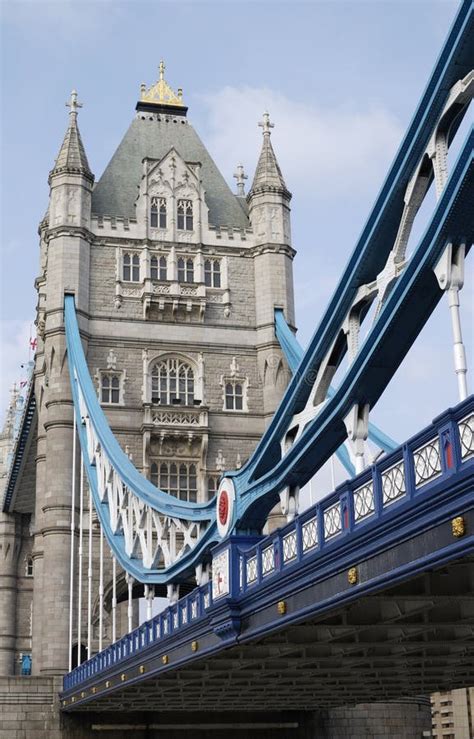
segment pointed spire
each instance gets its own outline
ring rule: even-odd
[[[244,173],[244,168],[242,164],[238,164],[236,171],[233,176],[237,181],[237,195],[240,197],[245,197],[245,182],[248,178],[248,175]]]
[[[263,143],[261,153],[257,165],[253,182],[248,197],[251,197],[254,193],[268,190],[273,191],[277,190],[289,198],[291,195],[286,186],[270,140],[271,134],[271,129],[275,126],[270,120],[269,112],[264,112],[262,121],[258,124],[263,130]]]
[[[94,177],[90,169],[85,151],[77,123],[78,109],[82,107],[82,103],[78,102],[76,90],[72,90],[70,99],[65,105],[70,108],[69,115],[69,125],[57,158],[50,175],[62,173],[79,173],[85,175],[89,180],[93,181]]]

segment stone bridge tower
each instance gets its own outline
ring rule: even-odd
[[[149,88],[142,84],[134,118],[99,181],[95,184],[78,127],[79,104],[75,90],[70,97],[68,128],[50,176],[50,204],[40,227],[40,273],[35,283],[38,291],[38,341],[33,395],[37,407],[28,432],[31,439],[21,464],[31,472],[28,481],[22,470],[10,483],[3,530],[10,557],[3,559],[5,584],[10,588],[21,562],[15,537],[15,517],[22,516],[29,532],[33,563],[32,674],[53,675],[67,671],[69,658],[69,602],[73,417],[63,319],[64,293],[74,294],[90,372],[112,430],[139,470],[160,488],[183,499],[200,502],[214,496],[222,471],[242,465],[255,447],[287,384],[287,370],[273,331],[274,306],[282,307],[290,323],[294,324],[292,261],[289,221],[289,195],[271,145],[269,115],[264,114],[262,150],[250,194],[245,198],[243,168],[238,169],[237,194],[233,194],[189,121],[180,90],[176,95],[166,81],[161,63],[158,81]],[[3,638],[8,655],[3,671],[19,671],[19,652],[15,647],[15,629],[26,617],[13,609],[11,598],[1,612],[11,621]],[[15,610],[31,608],[27,598],[19,599]],[[80,520],[76,511],[76,539]]]

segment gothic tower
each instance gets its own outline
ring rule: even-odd
[[[15,518],[20,506],[35,542],[28,538],[33,560],[33,674],[50,675],[66,672],[70,658],[69,611],[72,466],[74,441],[73,414],[63,320],[64,294],[74,294],[89,370],[113,432],[138,469],[161,489],[188,501],[204,501],[214,495],[222,471],[243,465],[257,443],[282,394],[288,373],[273,331],[274,307],[282,308],[292,325],[294,314],[288,193],[271,145],[269,116],[264,114],[262,150],[251,191],[245,199],[243,168],[238,169],[237,195],[233,194],[189,121],[180,89],[176,95],[166,81],[161,63],[158,81],[148,89],[142,85],[134,119],[95,187],[77,123],[79,105],[76,92],[71,94],[68,128],[49,179],[50,197],[48,211],[40,226],[40,274],[35,283],[38,291],[38,343],[33,397],[37,406],[28,432],[31,440],[23,466],[33,471],[28,483],[22,472],[9,481],[3,538],[11,555],[3,564],[10,588],[18,570],[18,525]],[[3,617],[9,621],[6,672],[20,669],[14,626],[21,620],[17,608],[30,607],[23,598],[17,607],[11,598]],[[77,505],[72,525],[76,550],[80,523]],[[75,615],[74,632],[81,632],[77,622],[85,616]],[[75,654],[86,647],[80,637]],[[97,540],[90,545],[95,557]],[[76,570],[73,577],[87,577]]]

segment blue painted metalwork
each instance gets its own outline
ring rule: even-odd
[[[73,296],[65,295],[65,321],[68,358],[73,399],[76,412],[78,435],[83,453],[84,463],[95,506],[105,535],[110,546],[118,561],[125,570],[144,583],[156,583],[167,582],[171,578],[179,578],[181,572],[193,568],[195,559],[216,539],[215,514],[215,506],[213,501],[205,504],[199,504],[184,502],[158,489],[149,481],[140,474],[119,445],[112,432],[98,401],[96,392],[92,382],[82,347]],[[99,442],[105,449],[113,467],[119,474],[121,479],[138,498],[154,510],[166,515],[189,521],[208,522],[208,527],[195,548],[169,568],[166,575],[157,570],[148,570],[126,554],[122,535],[112,532],[107,505],[101,501],[99,494],[96,468],[94,463],[90,463],[85,424],[86,414],[92,423]],[[81,394],[84,405],[80,403]]]
[[[34,392],[34,362],[29,362],[27,369],[27,383],[22,404],[16,410],[14,422],[14,436],[15,440],[13,449],[8,458],[8,469],[2,510],[7,513],[11,508],[17,481],[25,461],[25,455],[28,445],[30,432],[36,412],[36,400]]]
[[[472,205],[474,197],[473,156],[474,132],[468,137],[419,245],[392,289],[374,325],[339,385],[318,408],[318,412],[282,458],[281,443],[292,420],[306,405],[314,378],[327,353],[340,337],[341,327],[359,287],[377,278],[393,245],[399,225],[407,184],[424,153],[435,124],[442,112],[453,83],[464,77],[471,68],[474,39],[474,13],[470,2],[463,2],[416,113],[339,284],[274,417],[251,458],[241,470],[226,473],[234,482],[236,497],[233,531],[259,532],[283,489],[303,486],[346,439],[344,420],[354,404],[374,406],[442,295],[433,272],[434,267],[448,242],[465,243],[468,252],[474,237],[474,216]],[[86,460],[86,470],[100,519],[111,548],[124,568],[142,582],[176,582],[191,575],[195,566],[218,538],[214,500],[204,505],[181,502],[157,489],[138,473],[118,445],[99,406],[82,350],[72,296],[66,296],[65,319],[74,403],[80,419],[84,404],[98,440],[124,484],[141,501],[162,514],[189,521],[204,522],[207,527],[196,547],[162,570],[146,569],[125,553],[122,537],[112,532],[106,506],[100,499],[95,466]],[[296,366],[298,353],[288,336],[283,336],[292,365]],[[87,437],[83,424],[78,424],[78,431],[83,451],[87,450]],[[375,429],[380,446],[389,450],[392,441]],[[451,125],[450,136],[455,132],[465,111],[461,108]]]
[[[183,640],[189,641],[211,631],[220,637],[220,644],[213,652],[239,639],[240,620],[253,610],[260,610],[293,592],[304,589],[310,581],[322,580],[351,566],[356,562],[362,562],[400,541],[413,537],[472,508],[472,489],[474,481],[474,446],[466,448],[462,441],[465,425],[474,423],[474,396],[439,416],[434,422],[377,464],[354,479],[345,483],[323,500],[300,515],[291,523],[254,543],[246,537],[230,537],[215,547],[214,556],[228,547],[230,554],[230,588],[227,597],[213,598],[212,584],[197,588],[161,613],[66,675],[63,680],[64,696],[126,663],[128,670],[134,658],[141,661],[153,650],[164,653]],[[434,554],[386,571],[385,585],[389,586],[429,567],[438,566],[474,550],[474,534],[470,533]],[[380,588],[381,583],[368,581],[351,590],[343,587],[335,597],[312,605],[312,614],[337,607],[351,598],[358,598]],[[417,481],[417,458],[433,443],[440,450],[439,471],[435,465],[431,479]],[[392,469],[400,466],[406,483],[404,493],[395,499],[388,500],[385,482]],[[369,485],[373,488],[373,508],[363,514],[356,501],[357,493]],[[336,508],[341,512],[340,525],[330,531],[325,524],[325,517]],[[271,621],[264,629],[268,632],[291,618]],[[264,561],[270,549],[273,553],[272,566],[266,571]],[[316,537],[307,534],[311,523],[315,522]],[[246,633],[246,641],[262,634]],[[294,547],[287,545],[293,536]]]
[[[237,506],[236,525],[243,530],[261,526],[269,512],[278,500],[278,493],[285,485],[304,485],[347,437],[343,420],[354,403],[367,403],[373,407],[442,296],[433,269],[449,240],[465,243],[467,252],[474,240],[474,128],[468,136],[421,241],[391,292],[377,321],[332,397],[323,404],[319,413],[307,426],[304,432],[282,458],[280,443],[295,413],[303,408],[311,388],[305,377],[313,376],[327,349],[325,323],[318,329],[269,426],[248,463],[239,471],[230,473],[237,492]]]
[[[275,333],[285,356],[292,374],[296,372],[299,364],[304,356],[304,352],[295,335],[291,330],[287,323],[282,309],[276,307],[275,312]],[[398,444],[375,425],[369,421],[368,435],[370,439],[381,448],[384,452],[391,452],[397,448]],[[344,447],[340,447],[336,452],[336,454],[346,469],[351,475],[355,474],[354,468],[347,455],[347,451]],[[335,392],[334,388],[330,386],[328,390],[328,397],[332,398]]]

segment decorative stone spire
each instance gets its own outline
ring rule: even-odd
[[[244,172],[244,168],[242,164],[238,164],[236,171],[233,176],[237,182],[237,194],[240,198],[245,196],[245,181],[249,177]]]
[[[271,129],[275,126],[270,120],[269,112],[264,112],[262,121],[258,124],[263,130],[263,141],[262,150],[258,161],[254,178],[251,189],[247,197],[249,198],[257,192],[274,191],[282,193],[289,199],[291,195],[288,190],[285,183],[270,140],[271,134]]]
[[[50,177],[56,174],[64,173],[83,174],[93,183],[94,176],[91,172],[77,123],[78,109],[82,107],[82,103],[78,102],[76,90],[72,90],[70,99],[65,105],[70,108],[69,115],[69,125],[53,169],[50,173]]]

